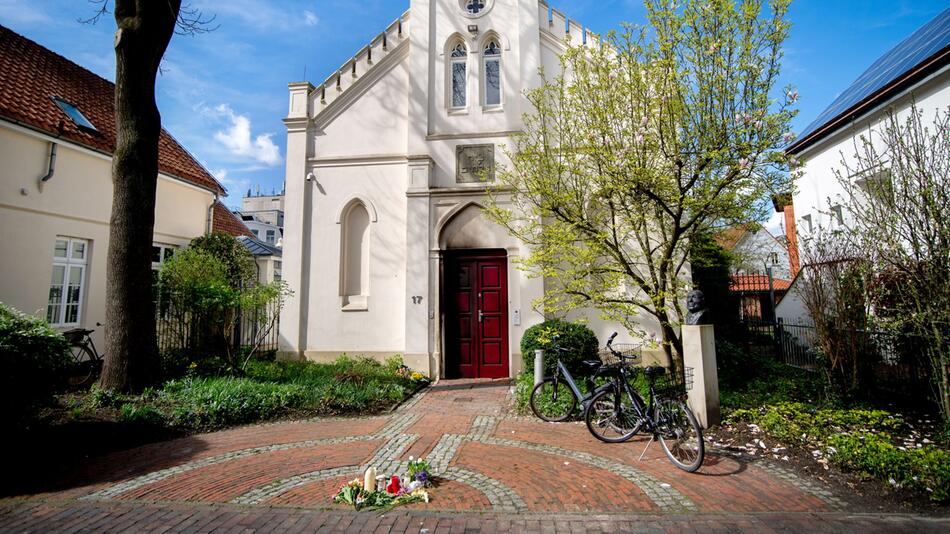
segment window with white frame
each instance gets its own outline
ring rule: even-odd
[[[266,242],[270,244],[274,244],[275,242],[275,230],[271,229],[267,229],[266,232]]]
[[[813,230],[812,220],[812,216],[810,214],[801,217],[802,227],[806,232],[811,233]]]
[[[280,281],[282,278],[282,261],[274,260],[274,281]]]
[[[501,49],[496,40],[492,39],[485,46],[483,53],[483,71],[484,81],[483,85],[484,103],[485,107],[497,106],[501,106]]]
[[[467,103],[467,50],[464,43],[459,42],[451,51],[450,56],[449,72],[450,74],[450,88],[451,92],[450,107],[454,109],[461,109],[466,107]]]
[[[172,245],[157,243],[153,243],[152,250],[151,264],[153,297],[153,302],[157,307],[163,302],[167,302],[162,296],[160,284],[160,271],[165,262],[173,256],[177,247]]]
[[[89,245],[87,240],[57,236],[55,241],[53,259],[53,264],[47,311],[47,321],[52,325],[74,325],[79,323],[81,319],[83,294],[84,294],[86,267],[88,263]]]
[[[840,204],[837,204],[830,207],[830,221],[831,229],[835,230],[842,229],[844,225],[844,220],[843,209]]]

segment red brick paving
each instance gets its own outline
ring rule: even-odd
[[[610,512],[653,511],[658,510],[635,484],[611,472],[562,456],[508,447],[469,442],[463,444],[453,464],[481,473],[501,482],[518,493],[531,511],[587,512],[592,511]]]
[[[517,440],[566,448],[616,460],[652,475],[686,495],[704,511],[759,512],[780,510],[793,512],[824,511],[828,509],[824,502],[752,465],[742,463],[730,457],[708,452],[702,468],[695,474],[687,473],[676,468],[669,462],[658,443],[651,444],[642,461],[638,459],[649,438],[640,437],[618,444],[604,444],[589,434],[582,423],[551,424],[539,421],[507,420],[498,424],[494,437]]]
[[[269,452],[195,469],[121,494],[119,498],[126,500],[159,500],[182,501],[226,502],[256,487],[295,475],[325,469],[350,465],[358,465],[369,458],[384,441],[361,441],[343,445],[324,445],[316,447]]]

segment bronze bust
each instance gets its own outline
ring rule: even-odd
[[[687,309],[689,312],[686,318],[686,325],[698,325],[711,324],[710,311],[706,308],[704,295],[702,291],[698,290],[692,290],[687,297]]]

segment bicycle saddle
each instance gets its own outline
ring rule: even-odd
[[[666,373],[666,369],[661,366],[649,366],[644,369],[644,372],[647,377],[653,377],[660,376]]]
[[[598,360],[585,360],[580,363],[585,367],[585,368],[592,371],[600,368],[604,364]]]

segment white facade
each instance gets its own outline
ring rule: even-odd
[[[795,212],[798,219],[796,223],[800,241],[822,228],[833,229],[838,225],[847,223],[847,209],[835,209],[845,204],[844,192],[835,174],[835,170],[844,171],[843,161],[854,164],[854,155],[860,145],[859,136],[874,138],[867,133],[879,128],[889,109],[893,108],[899,120],[905,120],[913,103],[923,114],[923,124],[931,127],[937,110],[947,110],[950,105],[950,65],[945,65],[942,69],[861,115],[816,143],[795,154],[802,163],[802,176],[797,182],[794,197]]]
[[[437,377],[465,375],[460,359],[476,358],[475,376],[512,376],[522,368],[519,345],[524,329],[545,319],[531,304],[542,295],[544,281],[528,278],[513,266],[516,259],[527,252],[525,246],[481,215],[487,185],[473,171],[489,169],[490,158],[503,165],[514,134],[522,129],[521,115],[530,109],[521,91],[541,84],[537,69],[556,70],[566,30],[575,43],[584,39],[584,30],[538,0],[483,0],[471,11],[468,0],[411,0],[409,10],[318,88],[306,82],[290,84],[288,129],[283,276],[295,293],[281,316],[281,348],[284,356],[323,360],[345,353],[381,358],[401,354],[408,365]],[[471,268],[478,272],[478,291],[462,280]],[[595,322],[601,338],[619,327]],[[475,354],[460,355],[474,346]],[[495,311],[494,299],[504,299]]]
[[[739,274],[765,273],[767,267],[771,268],[773,277],[778,279],[791,280],[791,271],[787,246],[782,243],[780,238],[772,235],[765,229],[754,231],[746,231],[735,244],[731,251],[736,257],[734,267]]]

